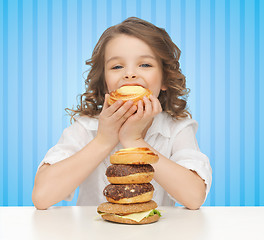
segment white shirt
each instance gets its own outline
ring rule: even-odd
[[[194,170],[205,181],[206,187],[206,197],[211,187],[212,177],[212,170],[207,156],[200,152],[195,136],[198,126],[196,121],[188,118],[180,120],[175,120],[168,114],[163,112],[155,116],[151,126],[148,130],[145,137],[145,141],[156,150],[166,157],[178,164],[188,169]],[[46,163],[53,164],[69,157],[79,151],[91,141],[97,135],[98,120],[87,116],[77,117],[75,122],[69,127],[64,130],[62,135],[57,144],[49,150],[39,166],[39,167]],[[123,147],[120,142],[106,159],[94,170],[79,187],[79,193],[77,205],[98,205],[106,200],[103,194],[103,190],[109,183],[105,174],[107,167],[110,166],[109,156]],[[160,206],[174,206],[176,201],[173,197],[168,194],[155,180],[150,181],[154,187],[153,200]],[[65,199],[69,201],[73,199],[74,191],[70,196]]]

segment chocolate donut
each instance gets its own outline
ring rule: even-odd
[[[110,184],[106,186],[103,192],[103,193],[106,198],[108,202],[115,203],[126,204],[143,202],[147,202],[151,200],[153,195],[154,189],[153,185],[149,183],[146,183],[142,184]]]
[[[134,165],[116,164],[108,167],[106,171],[106,175],[109,182],[113,184],[135,184],[148,183],[153,179],[154,173],[154,169],[151,165],[147,164],[143,165]]]

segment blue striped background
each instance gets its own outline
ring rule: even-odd
[[[15,0],[0,0],[0,103],[1,108],[0,121],[0,206],[25,206],[32,205],[31,194],[37,166],[49,148],[56,144],[64,128],[69,126],[69,118],[65,115],[64,108],[77,105],[76,96],[83,91],[86,67],[84,63],[91,55],[94,46],[102,33],[106,28],[131,16],[137,16],[165,28],[182,51],[180,64],[190,89],[189,106],[194,118],[200,123],[197,137],[201,150],[209,156],[213,170],[213,181],[211,191],[204,205],[219,206],[243,206],[264,205],[264,97],[264,65],[264,0],[236,0],[199,0],[195,1],[173,0],[137,0],[133,1],[115,0],[59,0],[53,1]],[[77,193],[71,203],[63,201],[56,205],[76,205]]]

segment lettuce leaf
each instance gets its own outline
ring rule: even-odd
[[[149,214],[147,217],[152,216],[156,214],[158,214],[161,218],[161,214],[157,209],[153,209]]]

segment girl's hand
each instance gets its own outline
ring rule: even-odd
[[[109,94],[106,94],[104,104],[101,112],[99,116],[99,121],[98,130],[96,138],[103,144],[111,145],[111,147],[115,147],[118,144],[119,140],[118,133],[122,125],[136,110],[136,106],[133,105],[133,101],[129,101],[125,103],[124,104],[122,100],[120,100],[116,102],[112,105],[110,106],[107,102],[108,97],[109,99]]]
[[[143,99],[145,107],[143,106],[143,102],[139,100],[138,105],[137,112],[128,118],[124,123],[119,132],[119,138],[120,142],[125,148],[129,147],[133,147],[137,146],[138,139],[139,140],[144,139],[145,135],[153,120],[154,116],[155,116],[163,110],[159,101],[155,96],[151,95],[149,100],[146,96]]]

